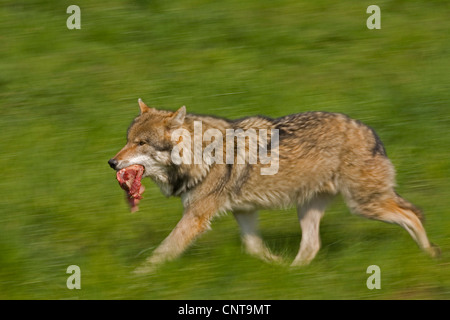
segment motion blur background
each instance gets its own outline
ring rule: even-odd
[[[142,0],[72,1],[13,0],[0,2],[0,173],[0,299],[450,299],[450,189],[449,136],[450,118],[450,12],[448,0],[374,1],[241,0],[229,1],[146,1]],[[172,110],[186,104],[188,111],[233,118],[259,114],[274,117],[310,110],[341,112],[365,122],[378,132],[398,173],[398,192],[425,211],[428,236],[444,251],[441,260],[431,260],[420,251],[407,233],[397,226],[371,221],[351,215],[339,197],[328,210],[321,225],[322,249],[310,266],[296,269],[264,263],[243,253],[238,228],[231,214],[215,219],[212,226],[181,258],[164,266],[156,275],[134,276],[131,272],[166,237],[181,216],[182,207],[178,198],[165,199],[151,180],[145,181],[146,191],[138,213],[131,214],[107,161],[124,145],[128,125],[138,113],[137,98],[141,98],[150,106]],[[295,257],[301,236],[295,210],[261,211],[260,229],[270,248],[290,261]],[[373,3],[381,7],[381,30],[366,29],[367,7]],[[66,8],[73,3],[81,8],[81,30],[68,30]],[[81,290],[69,290],[66,286],[68,265],[78,265],[81,270]],[[381,290],[368,290],[366,268],[377,264],[381,270]]]

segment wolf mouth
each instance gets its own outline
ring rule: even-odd
[[[116,179],[117,179],[121,188],[125,191],[127,200],[130,206],[130,211],[134,212],[138,211],[138,202],[142,199],[142,195],[145,190],[145,188],[141,183],[145,169],[144,166],[135,164],[124,168],[117,171],[116,175]]]

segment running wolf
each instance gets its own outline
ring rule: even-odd
[[[320,247],[319,226],[326,207],[335,196],[340,193],[351,211],[366,218],[397,224],[405,229],[422,249],[432,257],[439,256],[440,249],[428,240],[423,224],[423,216],[420,210],[396,193],[394,168],[387,156],[383,144],[373,129],[343,114],[324,112],[307,112],[290,115],[275,119],[259,116],[231,120],[210,116],[188,114],[184,106],[175,112],[150,108],[139,99],[140,115],[134,119],[128,130],[126,145],[108,163],[114,170],[119,171],[131,166],[143,167],[143,177],[150,177],[166,196],[180,196],[185,209],[182,218],[170,234],[136,272],[143,273],[152,271],[157,265],[177,257],[203,232],[209,228],[211,219],[220,212],[232,212],[240,227],[242,240],[247,252],[268,261],[276,261],[280,259],[265,246],[257,230],[257,209],[296,207],[302,233],[299,251],[291,265],[295,266],[308,264],[316,255]],[[273,174],[261,174],[261,169],[268,167],[272,164],[262,162],[250,163],[248,156],[244,156],[245,161],[238,162],[239,151],[230,158],[236,161],[218,162],[205,161],[182,163],[173,161],[173,149],[180,143],[195,140],[194,127],[196,122],[201,122],[203,135],[209,129],[214,129],[225,137],[230,129],[247,132],[252,129],[278,132],[278,144],[269,148],[270,138],[266,143],[271,154],[277,153],[277,171]],[[216,147],[215,152],[224,155],[228,150],[223,143],[221,149]],[[179,135],[174,140],[174,132],[181,129],[189,135]],[[207,138],[200,141],[203,149],[207,147]],[[247,144],[244,151],[250,151]]]

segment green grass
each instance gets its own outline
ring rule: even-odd
[[[81,30],[68,30],[66,9],[72,1],[3,1],[0,10],[0,99],[1,112],[0,167],[0,299],[450,299],[450,217],[449,213],[450,77],[449,7],[446,1],[380,1],[382,30],[367,30],[366,25],[368,1],[143,1],[76,1],[81,8]],[[310,266],[295,269],[266,264],[243,253],[236,224],[231,214],[214,219],[213,230],[206,233],[178,260],[168,263],[154,275],[135,276],[130,272],[146,258],[175,225],[183,210],[178,198],[165,199],[150,181],[144,181],[147,189],[138,213],[130,214],[114,175],[106,161],[124,145],[127,126],[138,111],[137,101],[139,97],[152,106],[174,109],[186,104],[188,111],[235,118],[257,114],[275,117],[308,110],[343,112],[375,128],[385,144],[388,154],[397,168],[399,192],[426,212],[426,229],[431,240],[440,245],[443,252],[441,260],[430,260],[420,251],[405,231],[396,226],[365,220],[351,215],[340,199],[328,210],[321,225],[322,249]],[[272,250],[289,260],[294,259],[301,235],[294,210],[261,212],[261,232]],[[381,290],[368,290],[366,268],[373,263],[381,267]],[[81,267],[81,290],[68,290],[66,268],[74,264]]]

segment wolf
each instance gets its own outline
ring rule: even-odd
[[[395,172],[381,140],[372,128],[343,114],[326,112],[304,112],[273,119],[262,115],[233,120],[212,116],[187,113],[184,106],[173,112],[149,107],[139,98],[140,114],[134,119],[128,129],[126,145],[107,163],[116,171],[138,164],[144,168],[143,177],[150,177],[159,187],[164,195],[180,197],[184,208],[182,218],[167,237],[135,272],[140,273],[152,272],[159,264],[179,257],[199,235],[210,228],[211,219],[222,212],[232,212],[240,228],[242,242],[248,253],[267,261],[281,261],[280,257],[272,253],[264,243],[258,231],[257,211],[261,209],[267,209],[296,207],[301,231],[300,248],[291,266],[307,265],[315,257],[320,247],[319,225],[327,206],[336,195],[341,194],[352,213],[371,219],[397,224],[406,230],[422,250],[432,257],[437,257],[441,250],[429,241],[423,225],[424,216],[418,208],[400,196],[395,190]],[[260,175],[261,169],[271,165],[263,162],[250,163],[244,154],[244,161],[222,163],[207,161],[182,163],[173,161],[172,151],[180,143],[194,140],[194,123],[201,121],[203,134],[209,129],[215,129],[225,137],[227,130],[273,130],[278,132],[278,148],[271,148],[271,153],[277,153],[277,172],[271,175]],[[173,132],[182,129],[191,137],[178,136],[173,140]],[[227,153],[223,143],[223,149],[217,148],[214,153]],[[232,156],[238,161],[239,151]],[[202,147],[206,147],[207,141],[202,141]],[[250,151],[248,145],[244,151]]]

